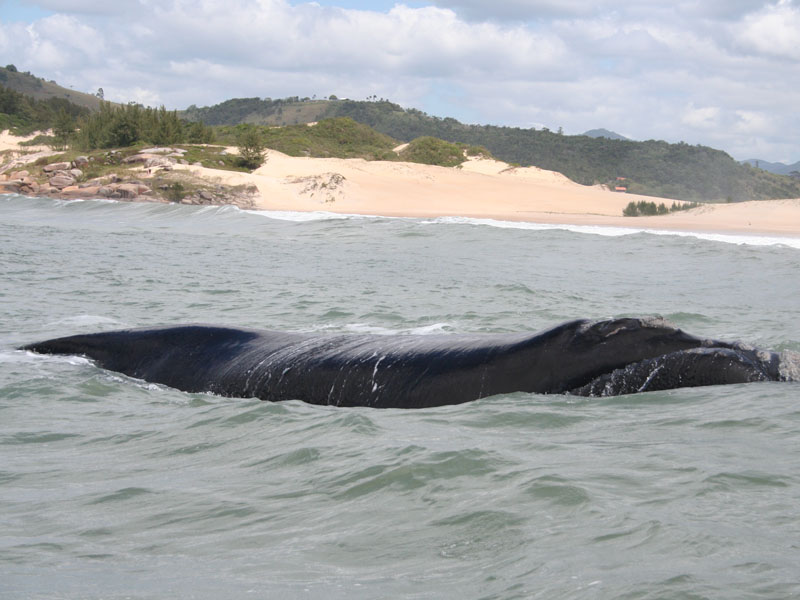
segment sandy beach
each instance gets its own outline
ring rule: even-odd
[[[423,218],[449,216],[559,224],[766,235],[800,236],[800,199],[794,199],[709,205],[656,217],[622,217],[622,211],[629,202],[643,200],[671,205],[671,200],[614,192],[595,186],[582,186],[557,173],[533,167],[514,168],[500,161],[480,159],[467,161],[458,169],[397,162],[370,162],[358,159],[329,159],[297,158],[269,150],[265,164],[250,175],[193,167],[183,167],[202,177],[216,178],[229,185],[250,184],[258,186],[257,208],[263,210],[294,211],[325,211],[337,213]]]
[[[300,158],[269,150],[264,165],[251,174],[176,164],[176,170],[186,170],[197,176],[227,185],[255,185],[259,193],[255,198],[255,208],[267,211],[322,211],[347,214],[429,218],[451,216],[555,224],[762,235],[800,236],[800,199],[792,199],[704,205],[698,208],[655,217],[622,217],[622,211],[629,202],[642,200],[671,205],[671,200],[609,191],[598,186],[582,186],[557,173],[533,167],[513,167],[501,161],[482,159],[469,160],[459,167],[449,168],[410,163],[353,159]],[[20,151],[19,142],[29,139],[15,137],[4,131],[0,135],[0,150]],[[41,149],[27,147],[28,152]]]

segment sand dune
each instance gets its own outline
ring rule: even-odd
[[[641,200],[661,202],[662,199],[608,191],[596,186],[582,186],[557,173],[532,167],[514,168],[500,161],[480,159],[467,161],[461,168],[448,168],[399,162],[369,162],[358,159],[320,159],[291,157],[276,151],[268,151],[266,163],[251,175],[224,172],[196,167],[183,167],[207,177],[217,177],[226,184],[255,184],[261,194],[256,206],[263,210],[324,211],[352,214],[419,217],[456,216],[566,224],[611,226],[694,231],[745,232],[760,234],[800,235],[800,199],[706,205],[699,208],[657,217],[622,217],[622,211],[629,202]]]
[[[28,136],[24,136],[20,137],[12,135],[9,130],[0,131],[0,152],[8,150],[30,152],[48,150],[49,148],[45,146],[30,146],[26,147],[20,146],[20,142],[30,141],[38,135],[51,133],[38,131]]]

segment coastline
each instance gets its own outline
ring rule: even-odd
[[[190,177],[220,187],[246,186],[253,194],[239,197],[213,198],[199,202],[197,197],[183,200],[185,204],[234,204],[243,209],[265,211],[320,212],[355,215],[416,218],[455,217],[566,226],[579,226],[679,232],[800,238],[800,199],[754,201],[726,204],[704,204],[699,207],[658,216],[624,217],[622,212],[629,202],[645,201],[672,205],[672,200],[610,191],[596,186],[582,186],[557,173],[533,167],[515,167],[497,160],[473,159],[456,168],[390,161],[366,161],[362,159],[298,158],[268,149],[265,163],[251,174],[175,163],[170,169],[176,177]],[[3,132],[1,150],[21,150],[17,143],[25,138],[14,138]],[[71,187],[68,199],[93,199],[91,185],[84,190]],[[167,202],[156,196],[139,196],[122,200]],[[145,182],[152,176],[143,168],[138,181]],[[61,197],[58,193],[34,194],[34,196]]]
[[[557,173],[532,167],[516,168],[495,160],[470,160],[458,169],[417,164],[343,159],[297,158],[268,150],[266,163],[250,175],[186,166],[182,167],[201,177],[219,178],[225,184],[251,184],[258,188],[254,209],[267,211],[328,212],[340,214],[416,218],[458,217],[543,224],[655,230],[664,231],[786,237],[800,238],[800,199],[752,201],[728,204],[709,204],[660,216],[624,217],[622,212],[629,202],[641,200],[671,205],[672,200],[614,192],[597,187],[580,185]]]

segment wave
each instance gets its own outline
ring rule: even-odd
[[[339,220],[362,219],[382,219],[386,217],[376,217],[365,215],[335,213],[326,211],[303,212],[297,211],[275,211],[253,210],[242,210],[241,212],[265,218],[284,221],[301,222]]]
[[[409,217],[393,217],[317,211],[313,212],[245,210],[232,205],[194,206],[154,203],[134,203],[105,199],[87,200],[83,199],[65,200],[30,198],[15,194],[4,195],[6,201],[23,211],[43,211],[46,222],[56,217],[61,225],[65,223],[51,211],[64,208],[92,215],[101,221],[105,220],[105,210],[123,210],[141,227],[142,220],[176,218],[188,226],[202,220],[214,222],[219,225],[221,216],[239,221],[253,217],[275,221],[285,221],[299,223],[333,221],[393,221],[431,225],[464,225],[535,231],[548,231],[557,230],[608,237],[619,237],[640,234],[692,238],[713,242],[752,246],[780,246],[800,250],[800,236],[760,235],[693,231],[662,230],[637,227],[626,227],[595,225],[577,225],[565,223],[542,223],[453,216],[424,219]],[[88,223],[81,218],[80,224],[84,226]]]
[[[782,246],[800,249],[800,237],[791,237],[745,234],[725,234],[721,233],[650,229],[646,228],[561,224],[549,224],[463,217],[441,217],[421,222],[425,224],[462,224],[486,226],[501,228],[539,231],[550,230],[563,230],[575,233],[588,234],[610,237],[618,237],[639,234],[646,234],[664,236],[689,237],[703,240],[740,245],[767,246]]]

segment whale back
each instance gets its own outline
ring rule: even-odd
[[[787,378],[778,373],[776,355],[749,349],[741,345],[694,337],[658,318],[625,318],[602,321],[575,320],[537,333],[485,334],[395,335],[286,333],[200,324],[114,331],[70,336],[33,344],[23,348],[40,353],[84,355],[101,367],[189,392],[209,392],[224,396],[258,398],[271,401],[297,399],[316,404],[409,408],[419,408],[466,402],[487,396],[517,392],[609,395],[656,389]]]

